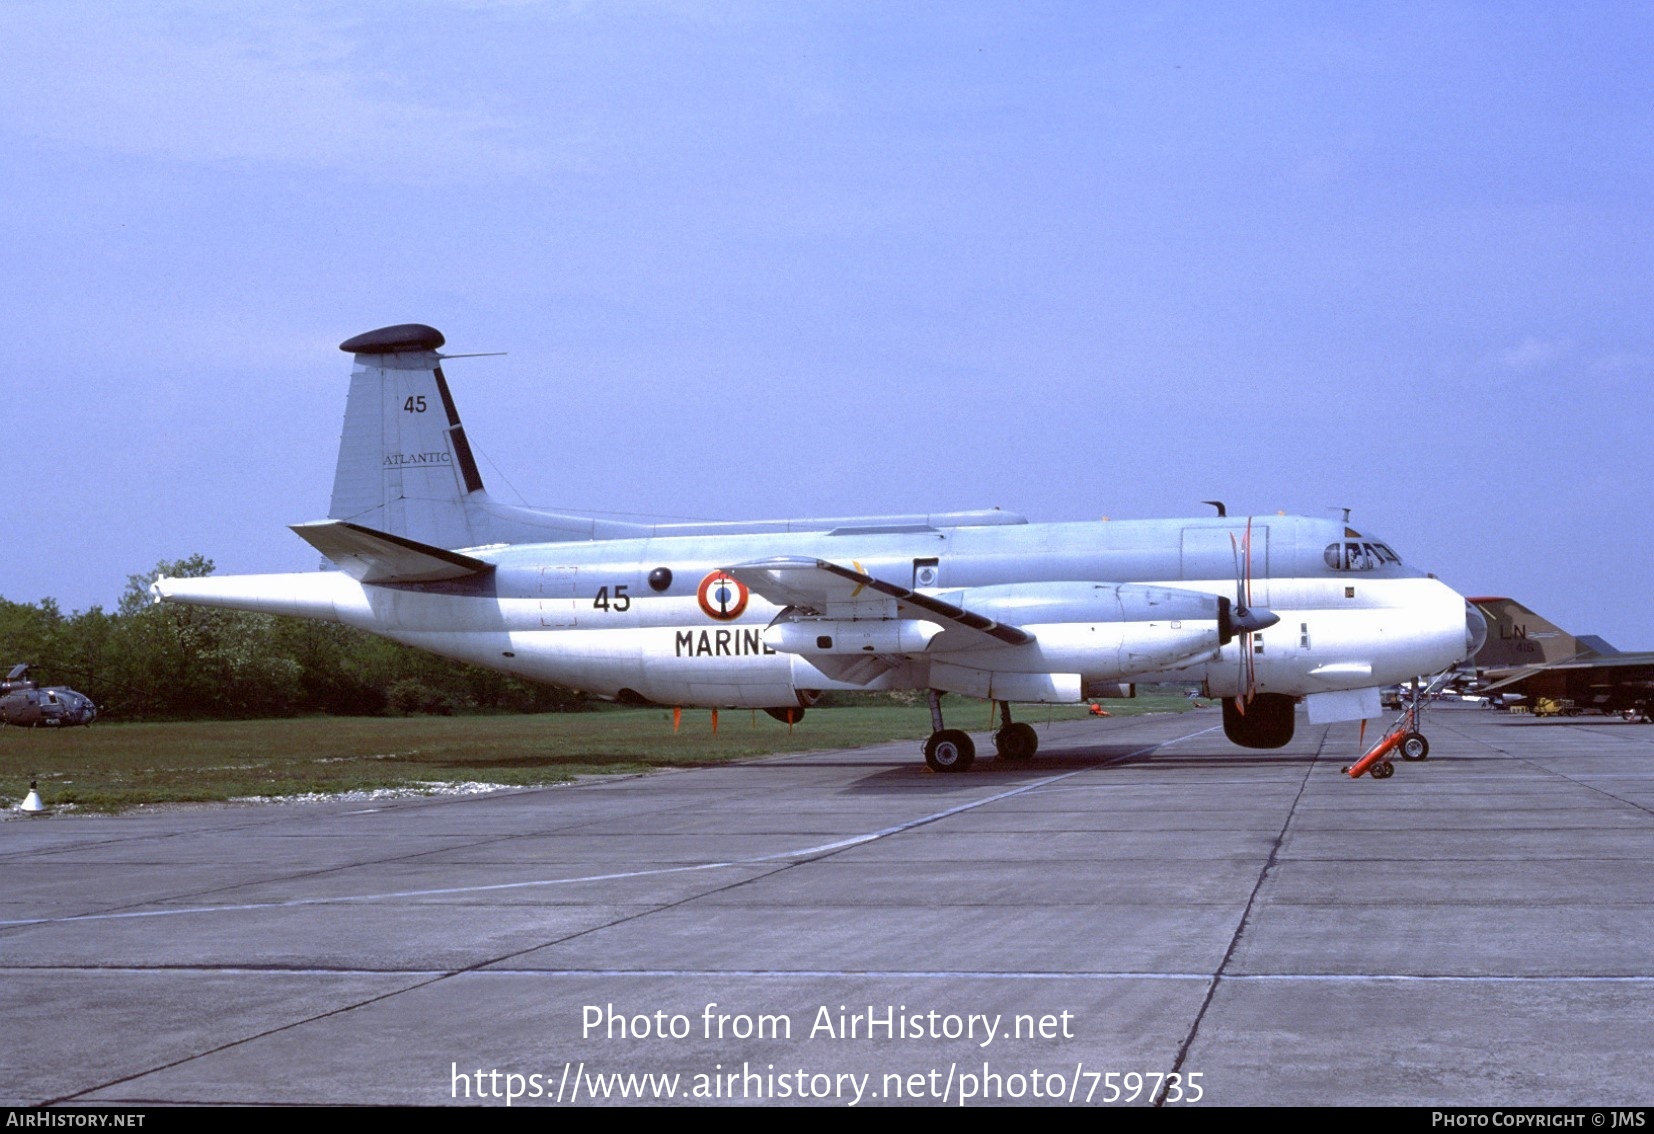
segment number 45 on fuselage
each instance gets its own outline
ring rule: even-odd
[[[293,527],[339,569],[325,572],[156,580],[156,599],[341,622],[449,657],[631,703],[760,708],[792,721],[823,691],[927,690],[935,727],[925,752],[933,769],[962,772],[975,756],[969,736],[943,726],[938,697],[944,691],[999,702],[1004,719],[994,738],[1001,757],[1030,757],[1037,742],[1032,728],[1011,720],[1010,703],[1070,703],[1124,693],[1130,682],[1194,682],[1223,701],[1226,736],[1244,747],[1273,748],[1290,741],[1300,698],[1315,722],[1377,717],[1382,686],[1444,669],[1476,651],[1486,630],[1481,616],[1444,584],[1404,564],[1386,543],[1332,520],[1285,516],[1034,524],[1000,511],[720,523],[646,525],[503,505],[485,490],[441,366],[442,334],[413,323],[372,331],[341,344],[355,358],[329,518]]]

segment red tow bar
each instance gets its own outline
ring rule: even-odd
[[[1366,773],[1382,760],[1384,756],[1399,746],[1406,734],[1406,730],[1393,732],[1367,753],[1358,761],[1347,769],[1347,774],[1352,778],[1357,778]]]

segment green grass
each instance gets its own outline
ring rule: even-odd
[[[472,781],[523,786],[553,783],[588,774],[633,773],[657,768],[695,766],[776,753],[860,746],[928,735],[929,713],[924,705],[870,704],[813,710],[791,730],[760,712],[723,710],[714,736],[709,710],[685,709],[676,735],[667,709],[611,709],[587,713],[465,717],[311,718],[244,722],[106,723],[71,730],[0,728],[0,806],[14,806],[36,777],[46,804],[112,812],[141,804],[222,801],[245,797],[327,793]],[[947,701],[948,725],[978,732],[991,728],[988,704],[954,699]],[[1177,694],[1106,703],[1114,715],[1182,710],[1189,702]],[[1020,706],[1016,717],[1033,723],[1084,717],[1085,708]]]

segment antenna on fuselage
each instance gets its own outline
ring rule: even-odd
[[[1221,501],[1215,500],[1206,500],[1201,502],[1215,507],[1218,517],[1227,517],[1227,512],[1225,504]]]

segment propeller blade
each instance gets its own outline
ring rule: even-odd
[[[1251,616],[1247,607],[1245,578],[1250,559],[1249,545],[1244,567],[1239,544],[1232,530],[1229,534],[1236,577],[1236,598],[1228,609],[1221,612],[1228,614],[1228,623],[1232,633],[1239,636],[1235,705],[1238,713],[1244,717],[1247,703],[1251,700],[1255,676],[1251,661]]]
[[[1242,566],[1240,558],[1239,549],[1234,532],[1229,532],[1232,550],[1232,558],[1234,562],[1236,581],[1236,596],[1234,604],[1237,608],[1244,608],[1246,604],[1243,583]]]
[[[1251,607],[1252,587],[1252,543],[1251,538],[1252,518],[1248,517],[1242,540],[1237,543],[1234,533],[1229,533],[1236,567],[1236,599],[1231,608],[1226,610],[1220,605],[1220,614],[1226,616],[1220,629],[1220,637],[1224,637],[1222,632],[1225,628],[1229,635],[1237,635],[1241,638],[1236,703],[1238,711],[1244,715],[1245,707],[1256,694],[1256,669],[1252,635],[1279,622],[1279,616],[1265,609]]]

